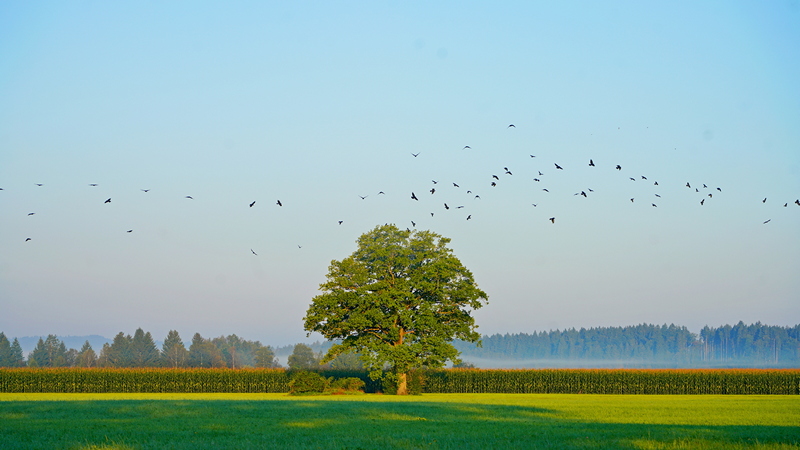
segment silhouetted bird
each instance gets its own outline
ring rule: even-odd
[[[512,172],[511,172],[507,170],[506,171],[505,173],[509,175],[513,175]]]
[[[466,147],[465,145],[463,149],[470,149],[471,147],[467,145]]]
[[[631,177],[629,177],[630,180],[635,181],[636,181],[635,178]]]
[[[468,215],[466,219],[466,220],[470,220],[471,219],[471,215]]]
[[[43,187],[43,184],[37,183],[36,184],[36,185],[41,187],[42,185]]]
[[[615,167],[617,170],[621,170],[621,165],[616,165],[616,167]]]
[[[496,182],[493,181],[492,183],[491,181],[491,185],[492,187],[496,187]]]
[[[580,194],[581,195],[585,197],[587,197],[587,194],[583,191],[581,191]]]
[[[549,190],[545,188],[541,189],[546,192],[549,192]]]
[[[27,237],[25,241],[27,241],[25,242],[32,240],[32,238],[28,237],[28,239]]]
[[[496,175],[492,175],[492,178],[499,180],[499,177]]]
[[[687,181],[686,186],[687,188],[691,188],[689,181],[688,183]]]
[[[764,198],[762,201],[762,203],[765,203],[767,199],[768,198]]]
[[[655,196],[660,198],[661,196],[659,194],[655,194]]]
[[[340,225],[344,222],[341,220],[339,220],[338,223]]]
[[[654,181],[654,185],[658,185],[657,180],[655,183]]]
[[[414,200],[417,200],[418,202],[418,198],[415,195],[413,191],[411,194],[411,198]]]
[[[412,152],[411,154],[415,157],[419,157],[418,156],[420,153],[419,152],[415,154],[415,153]]]
[[[189,199],[193,199],[193,197],[189,196],[185,196],[185,198]]]
[[[555,217],[552,217],[548,219],[552,222],[550,223],[553,223],[555,222]]]
[[[384,195],[386,194],[382,191],[381,191],[376,195]]]
[[[648,179],[644,176],[642,176],[640,177],[644,180],[646,180]]]
[[[98,184],[90,184],[88,185],[93,187],[98,186]]]
[[[434,194],[435,192],[435,188],[431,188],[430,191],[431,194]]]
[[[701,199],[700,203],[702,205],[700,206],[704,205],[704,203],[705,199]]]
[[[277,205],[278,206],[282,206],[282,202],[279,200],[278,199],[276,203]]]
[[[248,207],[252,207],[251,208],[255,205],[256,201],[254,201],[248,205],[250,206]]]
[[[535,155],[530,155],[531,158],[535,158]]]
[[[252,254],[256,255],[257,257],[257,253],[252,249],[251,250]]]
[[[721,188],[718,187],[715,189],[721,192]]]
[[[439,181],[433,180],[431,181],[435,184],[439,183],[437,182]]]
[[[536,178],[534,178],[533,181],[540,182],[540,179]]]
[[[417,226],[416,225],[414,221],[411,221],[413,227]]]
[[[139,189],[144,192],[149,192],[150,189]]]
[[[458,184],[454,183],[453,182],[453,186],[456,187],[460,187]]]
[[[594,164],[592,159],[590,159],[589,166],[595,167],[594,166],[596,165]]]
[[[26,215],[31,216],[35,214],[34,212],[31,212]]]
[[[126,231],[128,233],[132,233],[133,230],[131,229]]]
[[[561,170],[563,170],[563,168],[557,164],[553,163],[555,164],[555,168]]]
[[[650,204],[654,207],[657,207],[657,205],[653,203]]]
[[[512,128],[510,127],[516,128],[514,124],[509,124],[507,128]]]
[[[762,223],[766,224],[770,222],[772,220],[770,219],[767,220]]]
[[[360,196],[359,194],[359,197],[363,200],[368,197],[368,195],[366,196]]]
[[[445,209],[449,210],[450,208],[445,202],[444,205]]]

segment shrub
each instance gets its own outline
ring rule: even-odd
[[[289,385],[290,390],[289,395],[306,395],[321,394],[326,391],[330,384],[331,379],[327,379],[315,372],[301,370],[293,373]]]
[[[362,379],[353,377],[343,378],[337,379],[331,383],[331,393],[347,393],[364,392],[365,383]]]

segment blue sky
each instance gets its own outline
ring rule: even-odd
[[[482,334],[648,323],[687,325],[691,330],[740,321],[792,326],[800,322],[800,205],[800,107],[800,3],[754,2],[436,2],[304,2],[186,2],[119,4],[96,2],[6,2],[0,5],[0,275],[0,329],[10,336],[131,333],[140,326],[159,339],[175,328],[187,342],[196,331],[207,337],[233,333],[276,346],[306,340],[301,320],[331,261],[353,253],[357,236],[382,223],[429,229],[452,239],[451,247],[490,297],[489,305],[475,313]]]

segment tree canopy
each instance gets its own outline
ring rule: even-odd
[[[402,230],[388,223],[358,237],[358,249],[350,256],[340,261],[332,260],[326,282],[320,285],[321,294],[313,299],[304,319],[304,328],[310,332],[320,332],[327,340],[341,339],[341,344],[334,345],[327,353],[325,361],[333,360],[338,354],[348,351],[358,352],[373,379],[383,376],[385,366],[391,370],[387,373],[397,381],[398,394],[407,394],[407,372],[416,367],[441,367],[449,360],[458,363],[458,352],[450,343],[454,338],[475,343],[479,338],[472,312],[488,302],[488,296],[477,287],[471,272],[462,265],[447,245],[451,240],[433,232]]]

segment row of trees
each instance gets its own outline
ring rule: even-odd
[[[797,365],[800,361],[800,324],[793,327],[770,326],[759,323],[747,325],[740,321],[737,325],[727,325],[717,328],[707,326],[697,335],[682,326],[645,324],[623,327],[606,327],[559,330],[544,332],[483,336],[481,348],[469,343],[456,341],[454,345],[461,351],[464,357],[504,359],[617,360],[649,362],[666,362],[687,367],[714,364],[732,363],[754,365]]]
[[[216,368],[244,368],[248,367],[275,368],[281,367],[276,358],[274,349],[259,342],[242,339],[235,334],[206,339],[196,332],[187,350],[177,330],[169,331],[160,351],[150,333],[138,328],[132,336],[121,332],[115,336],[112,342],[104,344],[98,355],[87,340],[79,350],[69,349],[56,335],[48,335],[46,339],[41,338],[26,360],[17,338],[11,343],[4,334],[0,331],[0,367],[158,367],[181,368],[185,367]],[[296,344],[288,358],[288,367],[294,369],[330,368],[339,369],[361,369],[362,365],[357,355],[350,353],[344,354],[327,364],[321,365],[323,354],[304,344]]]

